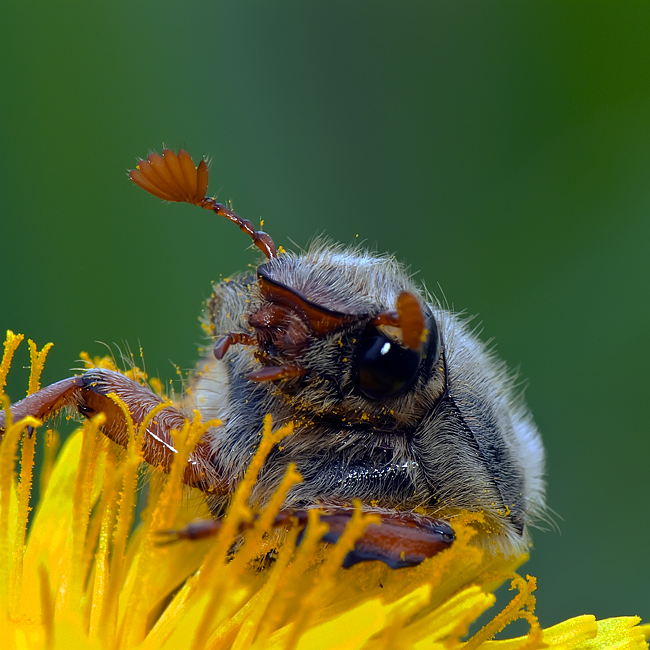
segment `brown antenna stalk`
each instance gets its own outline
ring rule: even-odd
[[[241,230],[250,236],[254,244],[258,248],[270,259],[277,257],[277,249],[271,237],[263,231],[257,231],[249,220],[242,218],[234,212],[210,197],[206,196],[208,184],[208,166],[203,158],[197,167],[188,153],[181,149],[177,154],[169,149],[164,149],[162,156],[156,153],[150,153],[146,160],[140,160],[135,170],[129,172],[130,179],[137,185],[151,194],[161,199],[174,202],[184,202],[211,210],[238,225]]]

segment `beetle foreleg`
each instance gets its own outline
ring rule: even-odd
[[[136,428],[143,423],[149,413],[162,404],[163,400],[146,387],[117,372],[103,369],[92,369],[80,376],[62,380],[27,397],[11,407],[12,419],[16,420],[30,415],[44,420],[67,406],[74,407],[78,412],[88,418],[99,412],[104,412],[106,419],[101,431],[112,440],[125,448],[128,443],[128,425],[122,409],[109,397],[113,393],[125,404]],[[169,471],[176,451],[171,433],[172,429],[180,431],[187,419],[181,412],[172,406],[166,406],[158,411],[147,425],[142,445],[143,460],[153,466],[160,467],[165,473]],[[189,458],[183,477],[185,483],[206,491],[219,493],[227,490],[221,484],[210,461],[211,454],[206,444],[199,443]],[[5,429],[6,415],[3,410],[0,414],[0,433]]]

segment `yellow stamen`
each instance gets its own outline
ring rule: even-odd
[[[2,361],[0,364],[0,396],[3,392],[6,385],[6,380],[13,356],[17,348],[24,339],[24,335],[20,334],[16,335],[10,330],[7,330],[6,334],[6,338],[4,342],[4,349]]]
[[[208,602],[196,632],[192,646],[195,650],[202,647],[202,641],[207,638],[212,621],[221,604],[224,591],[221,577],[226,573],[217,571],[227,560],[227,554],[241,522],[251,520],[252,514],[246,503],[261,468],[272,448],[285,437],[293,433],[293,425],[289,424],[273,432],[272,427],[272,421],[270,416],[266,416],[260,444],[258,449],[246,471],[242,480],[236,489],[229,510],[229,514],[218,534],[214,548],[210,553],[206,562],[207,568],[199,575],[196,588],[204,588],[210,583],[212,590],[212,596]]]
[[[59,594],[63,600],[70,599],[68,603],[81,603],[87,571],[87,567],[84,563],[86,537],[93,498],[93,493],[97,488],[94,480],[99,450],[99,429],[105,421],[105,415],[101,413],[96,415],[85,424],[78,470],[74,487],[71,552],[67,555],[66,560],[70,562],[66,572],[70,577],[68,588]]]
[[[35,343],[29,338],[28,343],[30,354],[30,358],[31,368],[29,382],[28,394],[32,394],[36,392],[40,389],[40,378],[43,370],[46,357],[53,345],[53,343],[46,343],[39,353]]]
[[[109,564],[110,541],[114,529],[117,510],[118,480],[115,478],[121,476],[121,471],[117,465],[117,447],[111,447],[107,450],[102,484],[103,488],[98,510],[102,514],[98,518],[100,522],[100,527],[97,550],[94,556],[95,564],[92,591],[90,598],[91,611],[89,617],[89,638],[93,641],[97,641],[103,631],[103,641],[112,640],[114,635],[116,608],[111,606],[111,600],[107,598],[109,579],[110,579]]]
[[[15,483],[15,468],[18,457],[18,444],[23,431],[28,427],[35,427],[41,424],[39,420],[31,417],[24,418],[15,423],[12,422],[9,400],[5,394],[0,397],[2,405],[6,412],[6,428],[0,448],[0,558],[12,558],[11,562],[4,561],[0,562],[0,610],[5,613],[14,610],[14,606],[20,599],[20,582],[15,572],[21,567],[16,567],[15,560],[18,555],[23,553],[24,543],[24,531],[22,535],[22,544],[20,538],[20,531],[23,527],[18,514],[18,502]],[[13,524],[10,528],[10,517]]]
[[[21,598],[20,590],[22,581],[23,561],[25,546],[25,539],[30,508],[29,504],[32,487],[36,435],[23,435],[21,445],[20,479],[18,485],[18,504],[15,531],[15,550],[13,556],[12,576],[11,580],[12,586],[11,591],[14,602],[19,602]],[[28,394],[32,394],[40,389],[40,378],[47,355],[53,344],[48,342],[39,353],[35,344],[30,338],[28,342],[30,354],[31,368],[29,381]]]
[[[541,640],[541,631],[538,620],[534,615],[535,599],[530,595],[536,588],[536,580],[529,576],[527,581],[517,574],[512,574],[510,590],[518,589],[518,592],[499,614],[474,635],[465,645],[464,650],[474,650],[501,631],[510,623],[520,618],[526,619],[531,627],[528,637],[528,641],[523,647],[528,650],[538,646]]]

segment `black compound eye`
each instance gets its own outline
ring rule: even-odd
[[[363,335],[357,346],[354,361],[355,381],[361,393],[370,399],[379,400],[394,397],[408,390],[414,383],[418,375],[422,356],[420,352],[403,347],[374,328]]]

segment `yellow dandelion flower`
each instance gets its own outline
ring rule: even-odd
[[[260,446],[216,536],[210,539],[162,544],[161,531],[182,528],[190,519],[210,514],[190,498],[181,480],[184,463],[207,426],[196,418],[175,435],[177,453],[169,475],[152,474],[148,504],[139,522],[133,527],[140,458],[138,450],[145,424],[130,431],[130,445],[125,452],[99,434],[103,415],[94,417],[68,439],[54,462],[55,437],[48,436],[40,499],[27,532],[34,451],[41,423],[31,417],[13,423],[9,413],[0,452],[0,634],[2,649],[42,649],[235,649],[339,650],[395,648],[452,650],[557,648],[591,650],[647,648],[650,626],[640,626],[638,617],[622,617],[599,621],[583,615],[542,631],[535,616],[535,579],[514,573],[526,557],[490,557],[472,543],[473,531],[469,517],[456,527],[457,538],[451,548],[411,569],[391,570],[376,561],[340,568],[343,559],[372,518],[358,509],[337,544],[324,547],[320,541],[326,526],[313,510],[300,543],[296,527],[289,530],[268,567],[261,569],[261,561],[279,541],[270,527],[289,489],[301,478],[290,467],[277,493],[256,518],[245,503],[269,450],[291,431],[289,426],[274,431],[267,417]],[[517,594],[483,629],[467,639],[469,625],[495,603],[494,590],[508,579]],[[528,636],[499,641],[490,640],[511,621],[521,618],[530,624]],[[8,334],[0,370],[0,391],[4,388],[12,356],[23,337]],[[29,391],[36,391],[48,345],[41,352],[30,342],[32,369]],[[241,539],[242,523],[248,531]]]

